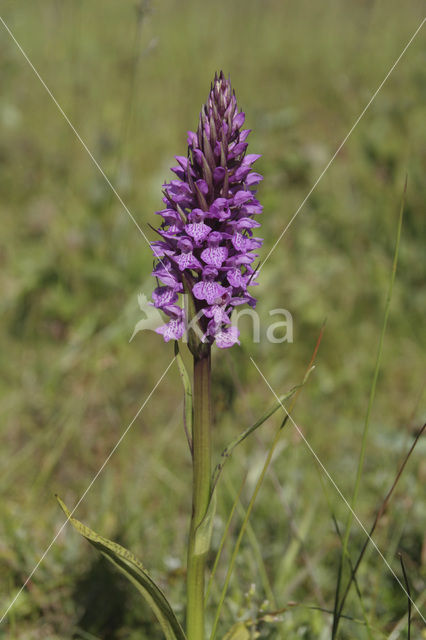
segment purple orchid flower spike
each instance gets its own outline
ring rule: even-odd
[[[246,115],[238,110],[236,99],[229,82],[221,71],[214,79],[207,101],[200,114],[197,132],[188,132],[188,156],[176,156],[178,165],[172,169],[177,178],[163,185],[165,209],[156,213],[164,218],[158,232],[162,239],[152,244],[156,258],[160,260],[152,273],[159,282],[153,296],[153,304],[169,317],[169,322],[157,330],[166,341],[184,336],[185,322],[183,309],[178,304],[179,293],[185,292],[191,296],[192,306],[203,339],[189,345],[194,355],[203,345],[216,343],[219,348],[228,348],[239,342],[237,328],[231,325],[231,315],[235,306],[245,303],[255,306],[256,300],[248,292],[247,287],[253,284],[255,273],[252,264],[257,256],[255,252],[262,244],[262,239],[253,236],[253,229],[260,225],[253,217],[262,212],[262,207],[256,197],[256,187],[263,177],[252,170],[252,165],[260,156],[256,154],[246,154],[249,129],[242,129]]]

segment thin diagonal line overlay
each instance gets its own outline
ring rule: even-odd
[[[318,463],[330,482],[336,490],[341,498],[356,520],[363,531],[367,536],[377,552],[380,556],[407,597],[411,602],[425,624],[426,624],[426,620],[423,616],[420,610],[411,598],[406,589],[395,573],[383,554],[351,506],[348,501],[315,452],[303,433],[285,407],[260,369],[251,356],[249,356],[252,363],[290,420],[307,447]]]
[[[160,384],[172,365],[176,357],[173,358],[135,415],[97,472],[71,512],[69,517],[71,517],[77,509],[97,479],[128,432],[136,420],[151,398],[157,388]],[[28,583],[31,579],[65,527],[68,522],[68,518],[62,525],[54,537],[25,581],[22,586],[12,600],[0,619],[0,624],[4,621],[7,615]]]
[[[6,30],[32,70],[40,82],[73,132],[89,156],[93,163],[101,174],[113,193],[141,234],[154,253],[156,254],[155,248],[152,247],[146,235],[129,209],[92,153],[72,123],[40,74],[33,64],[24,50],[2,17],[0,15],[0,20]],[[160,257],[156,255],[160,262],[162,262]]]
[[[343,147],[378,94],[419,32],[423,26],[426,20],[426,18],[424,18],[402,51],[389,70],[385,77],[371,97],[370,99],[337,149],[317,179],[304,199],[301,203],[284,229],[270,250],[266,257],[262,262],[258,270],[259,273],[297,216],[337,156]]]

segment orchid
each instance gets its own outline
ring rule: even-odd
[[[176,156],[178,165],[172,168],[176,178],[163,185],[165,208],[156,213],[163,219],[157,231],[160,238],[150,244],[156,260],[152,273],[157,281],[150,304],[151,312],[163,311],[168,321],[154,330],[167,342],[174,341],[175,356],[184,388],[184,425],[192,462],[192,502],[187,551],[185,632],[163,593],[140,562],[125,548],[101,536],[75,519],[62,502],[61,506],[76,529],[108,558],[136,587],[152,608],[167,640],[205,640],[205,574],[216,504],[216,484],[223,462],[212,472],[212,438],[211,349],[213,344],[223,349],[239,343],[238,328],[231,323],[234,307],[247,304],[254,308],[256,300],[248,289],[255,284],[257,251],[263,240],[253,235],[260,224],[254,217],[262,213],[262,207],[256,197],[256,187],[263,177],[251,168],[260,155],[246,153],[249,129],[242,129],[245,119],[244,113],[238,110],[235,95],[223,72],[215,76],[207,101],[201,112],[197,131],[188,133],[188,156]],[[179,350],[178,341],[185,336],[193,359],[193,374],[191,379]],[[134,334],[142,328],[152,328],[152,318],[148,317],[136,325]],[[247,430],[230,444],[227,455],[248,434]],[[146,297],[139,296],[139,305],[145,311]],[[257,422],[249,432],[259,427],[271,412]],[[219,606],[213,629],[214,636],[220,610]]]

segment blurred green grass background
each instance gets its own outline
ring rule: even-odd
[[[372,0],[318,3],[274,0],[111,2],[3,1],[1,15],[147,235],[161,204],[161,187],[176,154],[186,154],[186,131],[194,128],[215,70],[228,71],[251,130],[249,151],[263,154],[257,168],[266,176],[258,194],[266,209],[262,218],[265,256],[422,20],[423,3]],[[4,28],[0,24],[0,168],[1,402],[0,603],[4,611],[64,520],[53,496],[56,491],[73,507],[169,363],[173,349],[152,333],[140,333],[128,344],[134,325],[141,317],[136,294],[152,292],[152,256],[146,244]],[[275,400],[248,359],[251,353],[277,392],[282,394],[302,378],[324,319],[328,318],[315,370],[295,407],[294,418],[345,495],[352,491],[392,261],[399,207],[406,173],[408,184],[400,257],[357,512],[367,528],[424,416],[425,297],[424,204],[426,197],[426,45],[421,31],[262,270],[258,309],[262,322],[262,342],[253,345],[247,323],[240,348],[214,354],[215,448],[217,455],[226,443],[263,413]],[[131,548],[162,581],[179,615],[183,616],[185,547],[190,501],[190,464],[182,428],[182,396],[176,367],[172,368],[81,504],[76,515],[97,530]],[[263,602],[262,569],[267,571],[279,607],[292,602],[332,609],[340,547],[313,457],[288,424],[251,519],[253,530],[245,539],[222,618],[221,638],[242,611],[254,610]],[[150,613],[81,539],[66,527],[0,628],[0,637],[19,639],[160,638]],[[375,537],[394,571],[401,577],[397,551],[403,552],[415,602],[424,588],[422,486],[425,480],[424,443],[420,442]],[[406,598],[374,549],[359,572],[359,583],[375,638],[386,637],[406,612]],[[216,549],[233,500],[226,486],[237,487],[247,473],[242,502],[246,505],[281,417],[276,416],[234,454],[219,492],[219,511],[212,544]],[[330,638],[330,614],[294,605],[277,624],[260,626],[264,638]],[[269,309],[286,307],[294,318],[294,344],[268,344],[264,329],[270,321]],[[325,480],[327,497],[342,527],[347,508]],[[340,638],[368,638],[364,625],[344,620]],[[216,584],[221,583],[240,522],[236,517]],[[354,558],[364,539],[356,525],[349,545]],[[362,620],[359,601],[352,595],[345,613]],[[243,598],[253,582],[257,592],[251,604]],[[407,637],[406,624],[395,637]],[[253,550],[260,546],[262,564]]]

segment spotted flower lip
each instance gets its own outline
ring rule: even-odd
[[[242,129],[246,115],[237,108],[236,98],[229,80],[221,73],[215,75],[207,101],[201,111],[197,131],[189,131],[187,156],[175,155],[177,165],[172,168],[175,177],[163,186],[165,208],[157,212],[163,219],[157,231],[161,239],[151,243],[157,261],[153,273],[158,283],[152,297],[154,306],[164,311],[170,320],[156,331],[167,341],[183,337],[188,323],[183,307],[179,305],[179,294],[189,293],[193,300],[203,343],[210,345],[214,343],[220,348],[228,348],[239,342],[238,329],[230,324],[233,308],[245,303],[255,307],[256,300],[248,291],[248,287],[254,285],[255,271],[252,265],[258,256],[255,252],[262,244],[262,238],[254,237],[253,230],[261,225],[254,217],[262,213],[263,208],[256,197],[256,188],[263,177],[251,167],[260,158],[259,154],[247,153],[249,129]]]

